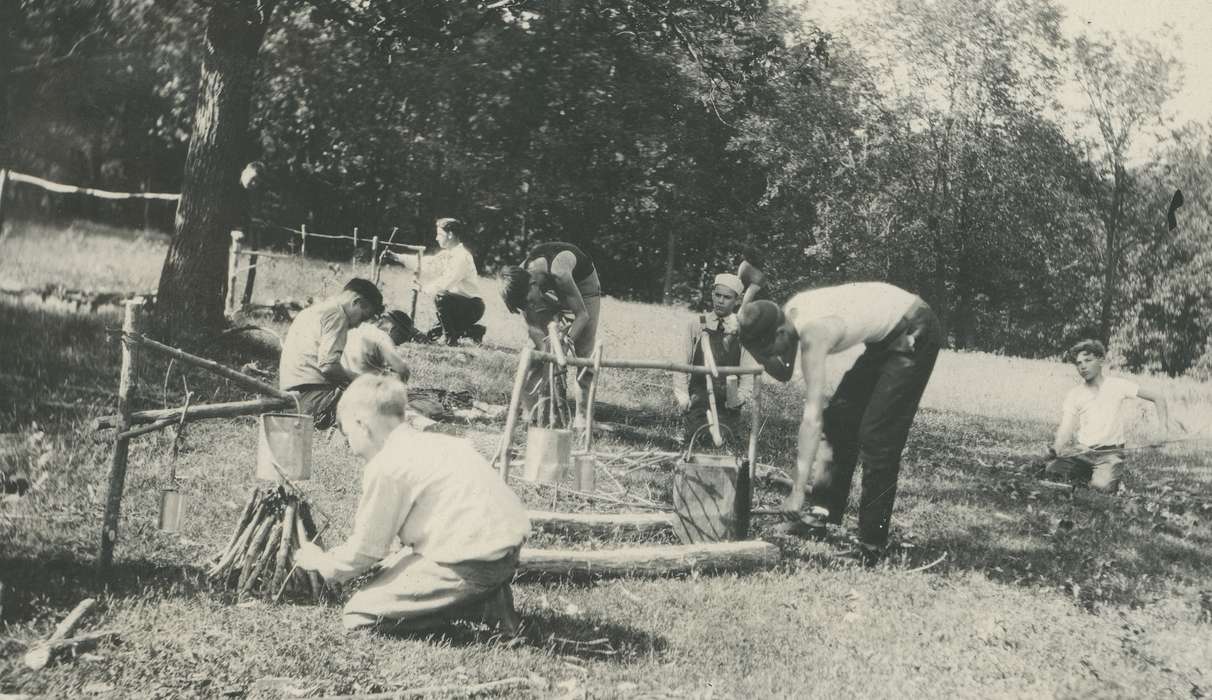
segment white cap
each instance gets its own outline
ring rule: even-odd
[[[739,296],[743,294],[744,288],[742,281],[738,276],[730,273],[720,273],[715,276],[714,281],[714,286],[722,286],[733,291]]]

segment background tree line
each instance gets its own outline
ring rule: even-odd
[[[742,243],[756,245],[782,293],[825,282],[883,278],[921,293],[943,316],[953,346],[1032,356],[1053,355],[1078,336],[1105,337],[1132,366],[1172,373],[1212,371],[1210,124],[1163,124],[1163,105],[1182,75],[1163,45],[1109,36],[1063,37],[1052,0],[883,0],[870,22],[830,35],[806,13],[756,0],[562,0],[558,2],[445,2],[417,0],[194,0],[49,0],[5,3],[0,28],[0,165],[81,185],[130,190],[184,191],[181,211],[54,198],[54,215],[96,217],[175,231],[160,297],[188,288],[177,306],[214,321],[221,308],[226,231],[248,216],[235,174],[250,159],[268,165],[266,187],[250,201],[253,217],[319,231],[399,231],[397,241],[429,243],[434,218],[454,214],[472,225],[471,244],[483,269],[518,260],[532,242],[557,238],[582,244],[598,261],[608,293],[642,300],[697,301],[707,274],[732,266]],[[1161,125],[1168,135],[1143,163],[1129,159],[1147,132]],[[1070,79],[1085,93],[1083,114],[1065,112],[1057,95]],[[1165,208],[1175,187],[1186,195],[1177,230],[1165,227]],[[29,191],[9,193],[27,216],[44,210],[46,197]],[[256,232],[264,245],[283,245],[286,239],[270,227]]]

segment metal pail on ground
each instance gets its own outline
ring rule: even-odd
[[[311,460],[313,425],[313,417],[303,414],[281,413],[267,413],[260,416],[256,474],[257,478],[267,480],[280,480],[283,476],[292,481],[308,480],[311,476]]]
[[[596,456],[591,452],[579,452],[572,455],[574,471],[574,489],[587,493],[593,493],[596,487],[595,471],[596,467]]]
[[[561,477],[570,468],[573,437],[572,431],[567,429],[545,428],[531,425],[528,430],[523,478],[530,481],[548,483],[559,483]]]
[[[747,463],[733,455],[705,454],[692,454],[694,441],[692,437],[686,454],[675,466],[672,493],[675,533],[682,543],[716,542],[743,539],[748,536],[749,504],[751,494]],[[701,429],[695,433],[695,439],[701,433]]]

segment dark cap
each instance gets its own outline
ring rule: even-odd
[[[776,303],[766,300],[756,300],[742,306],[737,315],[739,339],[745,347],[764,347],[774,340],[776,330],[782,323],[782,312]]]
[[[373,314],[377,315],[382,313],[384,307],[382,293],[374,283],[364,278],[352,278],[343,288],[344,291],[350,291],[366,301],[371,305]]]

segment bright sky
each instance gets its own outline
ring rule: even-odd
[[[1167,107],[1180,124],[1189,120],[1207,122],[1212,116],[1212,0],[1055,0],[1067,16],[1062,30],[1072,39],[1084,30],[1122,32],[1149,38],[1169,24],[1173,29],[1176,41],[1169,48],[1183,65],[1185,76],[1182,87]],[[805,8],[806,14],[828,29],[839,29],[845,20],[871,10],[869,4],[848,0],[785,0]]]

